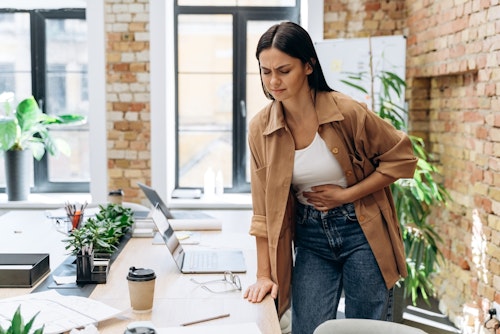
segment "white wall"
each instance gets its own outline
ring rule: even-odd
[[[105,57],[105,34],[104,1],[88,1],[87,6],[86,17],[88,24],[89,55],[88,59],[89,105],[89,122],[90,126],[89,130],[90,146],[90,191],[93,203],[102,203],[106,202],[107,196],[107,152],[106,119],[106,110]]]
[[[174,52],[173,1],[150,0],[150,49],[150,62],[151,135],[151,141],[152,177],[151,184],[165,201],[168,201],[175,184],[175,109]]]
[[[312,40],[315,42],[323,40],[324,33],[323,32],[323,28],[324,4],[324,0],[302,0],[301,5],[301,25],[307,30],[310,35]]]

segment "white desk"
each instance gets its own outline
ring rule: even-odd
[[[44,209],[35,211],[13,211],[0,216],[0,253],[49,253],[50,268],[54,271],[68,256],[68,251],[65,250],[65,244],[61,241],[67,236],[57,231],[52,221],[46,218]],[[10,297],[29,293],[32,289],[17,288],[13,289],[5,289],[0,289],[0,298]]]
[[[152,245],[152,238],[132,238],[111,266],[106,284],[98,284],[90,297],[116,308],[124,311],[124,318],[107,320],[99,324],[99,331],[104,334],[113,334],[122,333],[130,321],[150,320],[158,327],[177,326],[182,323],[224,313],[231,313],[230,317],[212,321],[204,324],[233,324],[255,322],[264,334],[280,333],[280,327],[273,301],[269,296],[262,303],[252,304],[242,298],[242,292],[234,292],[222,294],[213,294],[203,289],[190,281],[191,276],[201,281],[223,277],[219,275],[190,275],[180,274],[165,245]],[[45,218],[43,211],[17,211],[8,213],[0,217],[0,252],[50,253],[51,270],[56,268],[67,257],[62,240],[65,236],[56,230],[51,221]],[[233,211],[209,211],[209,213],[223,221],[223,232],[206,232],[202,233],[200,246],[185,246],[195,247],[240,248],[244,251],[248,272],[244,275],[240,275],[243,290],[255,280],[256,267],[255,240],[248,233],[251,212],[247,210]],[[133,313],[130,308],[126,276],[130,266],[153,268],[157,274],[153,311],[148,313]],[[29,293],[32,289],[0,289],[0,298],[8,297]]]

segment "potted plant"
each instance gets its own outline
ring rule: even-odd
[[[425,147],[424,139],[416,136],[409,135],[415,153],[418,158],[418,163],[413,179],[401,179],[391,185],[391,190],[394,198],[396,210],[402,231],[406,254],[406,263],[409,275],[404,280],[404,297],[411,297],[412,302],[415,306],[418,297],[421,296],[425,302],[429,303],[428,299],[435,291],[431,279],[432,274],[437,270],[438,258],[442,256],[437,244],[442,240],[428,219],[433,207],[445,205],[450,197],[443,184],[434,177],[439,173],[437,169]],[[342,82],[370,96],[372,103],[371,109],[383,118],[388,120],[398,129],[407,131],[407,110],[401,103],[406,85],[405,81],[396,74],[389,71],[381,71],[377,73],[348,73],[348,80],[342,80]],[[373,87],[375,81],[380,82],[380,90],[376,97],[372,86],[369,92],[360,83],[364,81],[369,81]]]
[[[31,156],[37,160],[41,160],[46,150],[49,154],[54,155],[60,152],[66,155],[70,155],[70,149],[68,144],[62,139],[53,138],[50,132],[50,128],[55,126],[84,121],[84,116],[69,114],[65,115],[53,116],[46,114],[42,112],[33,96],[22,100],[17,106],[15,112],[11,111],[10,104],[13,99],[13,93],[3,93],[3,98],[5,106],[5,116],[0,117],[0,150],[4,151],[8,199],[13,201],[18,200],[26,200],[29,193],[29,185],[28,169]]]
[[[37,334],[43,334],[44,330],[44,326],[33,331],[31,331],[36,317],[37,317],[38,313],[36,314],[25,324],[20,310],[20,306],[19,306],[13,316],[10,326],[6,329],[3,329],[0,325],[0,334],[30,334],[28,333]]]
[[[75,262],[77,283],[81,284],[92,283],[105,283],[107,273],[109,268],[111,256],[117,249],[124,236],[128,231],[134,222],[132,209],[124,207],[118,204],[109,203],[105,206],[99,205],[100,211],[93,217],[89,218],[82,223],[80,227],[74,229],[69,233],[68,238],[63,240],[66,244],[65,249],[77,258]],[[107,263],[104,269],[93,270],[98,267],[95,265],[96,261],[103,262]]]
[[[63,240],[66,244],[65,248],[73,255],[81,253],[83,249],[92,249],[94,254],[112,254],[117,248],[122,238],[128,231],[134,222],[133,217],[133,213],[131,208],[126,208],[118,204],[109,203],[105,206],[99,205],[100,211],[93,217],[89,218],[83,223],[81,227],[73,230],[69,233],[68,238]]]

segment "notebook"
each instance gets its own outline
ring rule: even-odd
[[[224,250],[202,249],[198,250],[188,249],[185,250],[180,243],[164,212],[156,205],[152,212],[151,217],[163,239],[177,266],[182,273],[223,273],[226,271],[230,271],[234,273],[242,273],[246,272],[246,264],[242,250]]]
[[[155,189],[144,184],[138,182],[137,184],[142,190],[150,202],[153,208],[158,204],[159,207],[164,213],[168,219],[214,219],[213,217],[203,212],[186,210],[187,211],[176,211],[174,214],[170,211]]]

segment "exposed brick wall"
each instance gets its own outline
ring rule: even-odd
[[[105,0],[106,58],[106,92],[107,108],[106,112],[107,128],[108,184],[109,190],[121,188],[125,192],[125,201],[136,202],[142,196],[136,185],[137,182],[149,183],[151,173],[150,158],[150,104],[149,67],[149,0]]]
[[[409,92],[414,89],[413,83],[423,78],[430,80],[429,95],[429,120],[428,137],[431,150],[439,161],[446,186],[453,199],[448,208],[436,210],[432,218],[443,241],[441,248],[445,257],[443,269],[435,279],[442,307],[456,324],[465,323],[464,329],[472,330],[473,326],[470,321],[465,321],[468,307],[479,307],[482,311],[477,320],[482,323],[493,300],[500,301],[500,273],[499,269],[500,251],[498,240],[500,230],[499,217],[500,211],[498,191],[499,149],[498,95],[499,79],[498,54],[500,6],[497,1],[419,1],[407,1],[408,21],[407,75],[410,83]]]
[[[500,75],[500,6],[498,0],[459,1],[445,0],[436,1],[422,0],[401,1],[325,0],[324,38],[341,38],[401,34],[407,35],[407,99],[409,104],[411,132],[424,138],[440,169],[445,184],[453,199],[449,207],[435,210],[431,218],[443,240],[440,247],[445,257],[441,272],[435,278],[441,310],[468,333],[483,332],[481,325],[493,300],[500,302],[500,119],[499,113]],[[478,315],[469,317],[477,308],[481,309]]]
[[[346,38],[376,36],[397,35],[405,34],[405,0],[393,0],[389,1],[383,0],[364,1],[356,0],[324,0],[324,38]]]
[[[437,231],[443,239],[443,243],[440,247],[446,260],[440,273],[435,280],[441,302],[441,306],[456,323],[460,324],[463,318],[463,309],[466,304],[480,306],[483,298],[493,300],[494,294],[486,292],[483,282],[491,282],[491,276],[487,272],[486,242],[490,234],[481,205],[474,204],[477,191],[483,192],[489,186],[485,184],[481,185],[482,171],[485,167],[482,140],[476,137],[477,127],[485,121],[476,103],[477,74],[471,73],[432,77],[430,86],[429,125],[430,148],[439,162],[446,186],[453,199],[448,208],[436,210],[431,220],[437,226]]]

